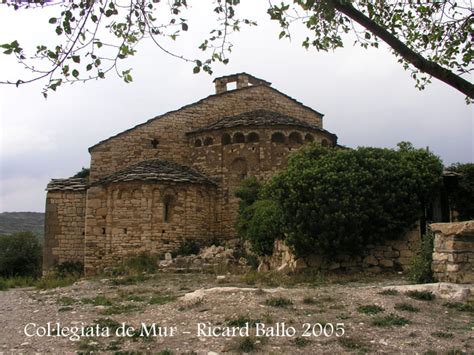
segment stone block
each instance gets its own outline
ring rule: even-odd
[[[378,265],[379,263],[378,259],[371,255],[370,255],[365,258],[364,257],[363,263],[369,265]]]
[[[392,260],[387,259],[383,259],[379,261],[379,265],[380,265],[384,267],[390,268],[394,266],[394,264]]]

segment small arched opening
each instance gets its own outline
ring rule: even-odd
[[[245,142],[245,138],[244,134],[240,133],[242,132],[238,132],[234,134],[233,139],[233,143],[243,143]]]
[[[314,137],[313,135],[308,133],[308,134],[305,135],[305,141],[306,143],[310,143],[314,142]]]
[[[231,143],[231,138],[229,134],[226,133],[222,135],[221,140],[222,145],[227,145]]]
[[[259,136],[256,132],[253,132],[249,133],[247,137],[247,141],[251,143],[259,142]]]
[[[171,195],[168,194],[164,196],[163,201],[163,219],[165,223],[169,223],[171,219],[172,215],[172,210],[174,199],[175,198]]]
[[[196,139],[194,143],[195,148],[196,147],[200,147],[202,146],[202,142],[201,139]]]
[[[274,132],[271,137],[271,141],[275,143],[284,143],[285,141],[285,135],[283,133],[279,132]]]
[[[289,136],[289,142],[292,144],[302,144],[303,142],[301,134],[298,132],[291,132]]]
[[[204,146],[208,146],[213,144],[213,138],[209,137],[206,137],[204,141]]]

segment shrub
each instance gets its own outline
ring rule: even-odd
[[[286,244],[292,247],[297,256],[303,256],[308,254],[321,253],[331,256],[337,253],[358,254],[369,244],[376,244],[386,239],[396,239],[419,219],[424,208],[431,200],[441,181],[442,164],[437,157],[423,149],[416,149],[407,143],[401,143],[398,150],[374,148],[360,148],[353,150],[326,149],[315,145],[301,150],[291,157],[287,168],[273,179],[269,188],[269,195],[281,205]]]
[[[275,239],[283,239],[281,224],[281,212],[279,204],[269,199],[264,198],[261,186],[254,176],[244,180],[238,190],[236,191],[235,196],[240,198],[238,219],[235,227],[240,237],[250,241],[252,251],[259,255],[271,255],[273,251],[273,247]]]
[[[418,300],[427,301],[431,301],[435,299],[435,295],[432,292],[428,291],[422,291],[412,290],[414,291],[409,291],[405,293],[408,297]]]
[[[380,327],[401,326],[412,323],[407,319],[394,314],[391,314],[386,316],[375,317],[372,323],[374,325]]]
[[[281,232],[281,211],[277,202],[270,200],[260,200],[255,202],[250,206],[246,208],[242,216],[248,219],[246,223],[246,229],[243,231],[237,223],[237,230],[240,236],[250,241],[252,251],[259,255],[271,255],[273,252],[273,248],[275,239],[282,239],[283,235]]]
[[[200,250],[200,245],[194,241],[190,240],[184,240],[179,246],[173,254],[176,255],[186,256],[194,254],[196,255],[199,254]]]
[[[42,265],[42,247],[37,238],[30,232],[21,232],[6,236],[0,236],[0,277],[30,276],[37,277],[41,275]]]
[[[370,314],[376,314],[384,311],[384,308],[381,307],[376,305],[362,305],[364,306],[360,306],[356,309],[361,313]]]
[[[75,275],[79,276],[83,275],[84,268],[83,264],[79,261],[66,261],[55,266],[55,272],[58,277],[67,277],[71,275]]]
[[[450,195],[454,210],[458,211],[458,219],[462,221],[474,219],[474,163],[460,164],[451,165],[447,170],[459,173],[458,184],[450,191]]]
[[[432,269],[431,270],[434,238],[432,231],[428,230],[426,235],[423,236],[421,244],[414,258],[413,258],[408,270],[408,276],[410,280],[416,283],[429,283],[434,281]]]
[[[83,178],[88,179],[90,175],[90,170],[91,169],[82,167],[82,169],[74,175],[71,177],[76,178]]]
[[[125,274],[129,275],[134,274],[140,274],[145,272],[148,273],[153,273],[157,271],[157,266],[159,258],[157,255],[153,255],[148,253],[143,253],[133,256],[126,258],[120,266],[118,270],[118,274]]]
[[[394,309],[402,311],[413,312],[418,312],[420,311],[419,308],[415,307],[410,304],[406,303],[397,303],[396,305],[395,303]]]
[[[394,296],[399,294],[398,290],[394,289],[386,289],[378,293],[381,295],[385,295]]]
[[[265,304],[269,306],[278,307],[279,307],[283,308],[288,306],[293,305],[293,302],[289,299],[282,297],[274,297],[266,300]]]

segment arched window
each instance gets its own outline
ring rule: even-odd
[[[257,133],[253,132],[249,133],[247,137],[247,141],[252,143],[260,141],[259,140],[259,135]]]
[[[301,134],[298,132],[293,132],[289,135],[289,139],[290,143],[295,144],[301,144],[303,143]]]
[[[321,144],[323,147],[328,147],[328,141],[326,139],[322,139]]]
[[[163,200],[163,219],[165,223],[169,223],[171,219],[171,215],[173,200],[174,200],[173,196],[169,195],[165,195],[164,199]]]
[[[285,141],[285,137],[283,133],[279,132],[276,132],[272,134],[271,139],[272,142],[280,143],[284,143]]]
[[[245,141],[245,137],[242,133],[238,132],[234,134],[233,139],[233,143],[244,143]]]
[[[210,137],[206,137],[204,141],[204,146],[208,146],[213,144],[213,139]]]
[[[222,145],[227,145],[231,143],[231,138],[229,134],[226,133],[222,135],[221,140]]]
[[[201,147],[202,145],[202,141],[200,139],[196,139],[194,143],[194,146],[197,147]]]
[[[308,133],[308,134],[305,135],[305,142],[309,143],[314,142],[314,136]]]
[[[246,177],[247,177],[248,170],[248,166],[247,161],[243,158],[237,158],[232,161],[230,168],[231,174],[231,179],[235,181],[240,181]]]

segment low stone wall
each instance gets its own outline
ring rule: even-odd
[[[474,283],[474,221],[466,221],[468,222],[446,223],[437,223],[431,225],[431,229],[435,233],[433,257],[432,268],[435,278],[439,281],[461,283]]]
[[[300,270],[308,267],[320,270],[340,270],[354,271],[365,269],[376,272],[382,271],[385,267],[398,270],[404,270],[409,266],[421,243],[421,235],[419,226],[417,226],[398,239],[389,241],[379,245],[369,245],[362,256],[339,255],[333,260],[329,260],[317,255],[297,259],[288,247],[282,241],[278,240],[275,242],[273,256],[262,258],[259,268],[260,271],[277,270],[282,272]]]

